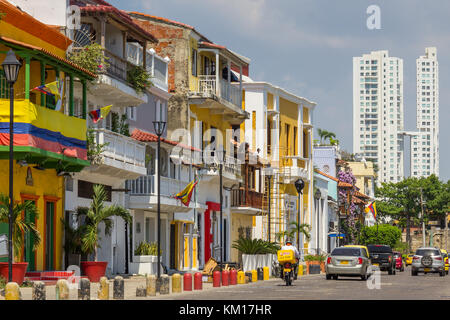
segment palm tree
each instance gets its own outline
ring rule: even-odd
[[[328,139],[330,144],[332,145],[332,143],[333,145],[332,140],[335,141],[337,141],[333,139],[337,137],[336,136],[335,133],[326,131],[326,135],[325,133],[324,139]]]
[[[327,135],[329,132],[325,130],[323,130],[319,128],[318,127],[317,131],[320,138],[320,145],[324,144],[323,143],[323,139],[325,138],[326,140]]]
[[[294,221],[295,222],[290,222],[290,230],[283,231],[278,233],[275,235],[279,242],[284,237],[292,240],[298,232],[299,233],[304,234],[308,241],[310,240],[310,225],[306,224],[298,224],[298,223]]]
[[[23,212],[29,213],[37,219],[39,215],[38,211],[33,202],[29,201],[24,201],[26,202],[13,204],[13,233],[12,237],[13,241],[13,251],[14,249],[13,261],[14,263],[14,256],[19,257],[21,254],[24,243],[24,234],[29,232],[33,239],[33,251],[37,250],[41,242],[41,237],[39,231],[38,231],[34,222],[27,221],[22,215]],[[9,224],[9,197],[4,194],[0,194],[0,222],[3,223]]]
[[[105,228],[105,234],[110,236],[113,225],[111,217],[116,216],[123,218],[127,222],[131,222],[131,216],[127,210],[120,206],[114,205],[106,207],[104,205],[107,195],[103,185],[94,185],[93,190],[94,191],[93,200],[90,207],[78,207],[76,211],[79,216],[85,218],[84,223],[81,227],[82,236],[81,239],[82,251],[88,254],[94,253],[94,261],[98,262],[98,248],[100,247],[99,243],[101,239],[99,236],[99,225],[104,222]]]

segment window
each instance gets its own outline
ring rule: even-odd
[[[127,110],[127,115],[129,120],[137,121],[136,120],[136,107],[128,107]]]
[[[196,49],[192,49],[191,60],[192,74],[193,76],[197,76],[197,51]]]

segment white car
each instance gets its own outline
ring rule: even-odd
[[[423,247],[417,249],[412,261],[411,275],[416,277],[419,272],[428,273],[438,273],[442,276],[446,276],[444,259],[439,248],[429,247]]]

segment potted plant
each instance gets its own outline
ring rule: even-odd
[[[68,266],[73,265],[80,266],[82,249],[81,251],[82,239],[81,228],[73,228],[69,222],[63,219],[61,219],[65,235],[64,249],[66,256],[66,265]]]
[[[325,263],[326,255],[306,255],[305,258],[306,265],[307,269],[307,273],[310,274],[310,266],[313,265],[318,265],[320,266],[320,270],[321,272],[325,272]]]
[[[15,258],[20,257],[24,243],[24,234],[29,232],[33,238],[33,252],[37,249],[40,244],[41,240],[40,234],[34,223],[26,220],[22,213],[26,212],[32,215],[37,219],[39,215],[34,203],[30,201],[24,201],[26,202],[13,204],[13,232],[12,236],[14,256],[13,257],[13,276],[12,281],[18,283],[20,286],[23,282],[28,265],[28,262],[14,262]],[[3,194],[0,194],[0,222],[8,224],[9,222],[9,197]],[[6,279],[9,279],[9,267],[8,262],[0,262],[0,275]]]
[[[137,247],[134,252],[133,262],[132,262],[130,267],[131,269],[131,273],[136,274],[156,274],[157,270],[157,243],[155,242],[149,243],[144,241],[140,243]],[[160,249],[160,253],[162,256],[162,249]]]
[[[242,256],[243,271],[249,271],[254,270],[259,267],[267,266],[267,267],[271,268],[271,265],[264,265],[270,260],[262,258],[266,255],[272,255],[276,253],[279,247],[276,243],[272,242],[265,241],[261,239],[252,239],[240,237],[239,239],[234,241],[232,248],[237,249]]]
[[[89,208],[85,207],[77,207],[77,215],[82,218],[84,217],[84,224],[80,226],[81,238],[81,249],[84,254],[94,254],[94,261],[81,261],[81,268],[83,273],[88,277],[91,282],[98,282],[105,273],[107,265],[107,262],[103,261],[98,261],[98,253],[99,243],[101,239],[99,236],[99,227],[102,222],[105,226],[105,234],[110,236],[113,225],[111,217],[116,216],[123,218],[126,222],[131,222],[131,217],[127,210],[120,206],[114,205],[106,207],[104,205],[106,198],[106,191],[102,185],[94,185],[93,190],[94,191],[93,200]]]

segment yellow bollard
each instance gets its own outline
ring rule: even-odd
[[[56,294],[56,300],[69,300],[69,284],[67,280],[63,279],[59,279],[56,284],[55,288]]]
[[[237,276],[237,284],[245,284],[245,273],[242,271],[238,271]]]
[[[109,283],[107,278],[105,277],[101,277],[99,282],[98,297],[99,300],[109,300]]]
[[[10,282],[6,284],[5,289],[5,300],[21,300],[21,296],[19,286],[16,282]]]
[[[257,280],[257,270],[253,270],[251,271],[252,275],[251,281],[253,282],[256,282]]]
[[[303,265],[299,265],[298,268],[298,276],[303,276],[304,274],[304,267]]]
[[[263,280],[269,280],[269,267],[263,267]]]
[[[181,291],[181,275],[177,273],[172,275],[172,293],[180,293]]]
[[[147,275],[146,280],[147,292],[147,296],[155,296],[156,294],[156,276],[154,275]]]

